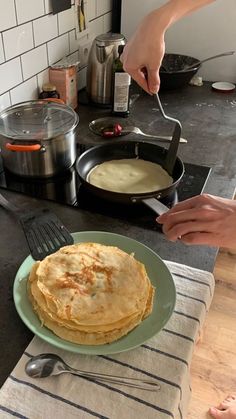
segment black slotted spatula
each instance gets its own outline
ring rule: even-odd
[[[32,257],[36,260],[42,260],[47,256],[55,252],[64,246],[73,244],[74,240],[69,232],[56,215],[49,210],[44,208],[26,212],[22,215],[22,210],[7,200],[0,193],[0,205],[14,214],[19,221],[23,229]]]

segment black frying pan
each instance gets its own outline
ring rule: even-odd
[[[161,204],[158,200],[168,196],[176,189],[184,173],[184,166],[182,160],[177,156],[177,152],[181,133],[181,125],[179,121],[173,118],[166,116],[164,112],[157,94],[158,103],[162,116],[167,120],[175,123],[175,127],[171,142],[168,150],[153,143],[141,141],[125,141],[117,140],[111,143],[96,146],[83,153],[77,160],[76,165],[76,169],[81,181],[91,193],[103,199],[121,204],[133,204],[142,202],[150,207],[159,214],[165,212],[168,208]],[[89,183],[87,179],[90,172],[94,167],[106,161],[122,159],[132,159],[138,158],[158,164],[166,170],[173,179],[173,183],[169,187],[162,189],[145,193],[135,194],[114,192],[97,187]]]
[[[173,183],[169,187],[159,190],[153,191],[149,193],[134,194],[114,192],[97,187],[91,184],[87,181],[87,177],[92,168],[106,161],[120,159],[139,158],[159,164],[166,170],[165,164],[168,150],[155,144],[141,141],[122,141],[118,140],[118,141],[103,145],[99,145],[92,148],[83,153],[77,160],[76,165],[76,169],[81,181],[86,187],[88,191],[100,198],[120,204],[133,204],[142,202],[151,207],[159,214],[168,209],[166,208],[159,209],[160,206],[157,201],[156,209],[153,207],[154,201],[152,198],[161,199],[170,195],[177,187],[184,173],[184,166],[182,160],[177,157],[174,166],[172,175],[173,179]]]

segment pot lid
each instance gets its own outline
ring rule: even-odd
[[[79,118],[76,112],[69,106],[52,102],[36,100],[37,101],[23,102],[15,105],[6,109],[0,113],[0,134],[6,137],[17,140],[37,141],[42,140],[48,140],[64,134],[73,129],[78,124]]]

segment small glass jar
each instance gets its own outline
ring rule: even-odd
[[[50,83],[47,83],[42,86],[42,91],[39,95],[39,99],[55,98],[59,99],[60,97],[60,95],[56,89],[56,86]]]

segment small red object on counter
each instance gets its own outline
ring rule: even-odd
[[[114,132],[115,136],[119,136],[120,135],[122,130],[122,126],[120,124],[116,123],[115,125],[114,123]]]
[[[112,128],[110,127],[104,128],[102,132],[102,136],[106,138],[110,138],[119,136],[120,135],[121,135],[122,130],[122,126],[120,124],[116,123]],[[112,129],[113,127],[113,131]]]
[[[102,136],[106,138],[111,138],[115,136],[113,131],[108,131],[104,130],[103,132],[102,130]]]

